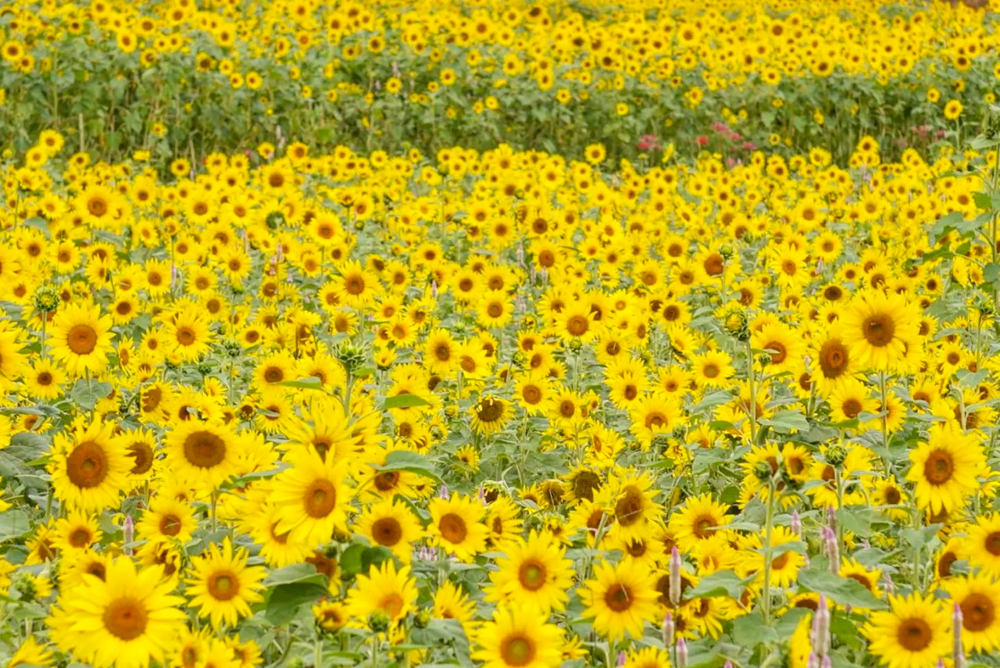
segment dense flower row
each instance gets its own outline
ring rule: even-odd
[[[603,171],[604,146],[591,144],[584,162],[546,153],[448,148],[433,156],[358,155],[343,147],[322,156],[303,143],[260,155],[212,153],[196,167],[180,158],[167,179],[133,161],[110,164],[70,150],[61,134],[47,130],[21,160],[5,167],[0,260],[0,381],[2,385],[0,555],[0,652],[26,664],[229,666],[268,663],[411,665],[474,660],[492,666],[764,664],[934,666],[941,658],[990,660],[1000,648],[1000,521],[997,500],[996,214],[992,212],[996,151],[926,160],[910,149],[899,163],[882,162],[876,139],[863,138],[845,170],[820,149],[791,159],[755,152],[737,167],[708,156],[689,166]]]
[[[383,3],[292,1],[195,3],[190,0],[146,3],[96,0],[89,3],[19,3],[7,9],[0,35],[0,130],[9,149],[25,150],[41,129],[57,128],[76,146],[118,160],[137,150],[161,160],[184,152],[243,151],[280,134],[328,151],[340,143],[366,153],[379,148],[399,153],[414,145],[428,153],[456,143],[481,150],[505,142],[519,148],[542,149],[577,158],[592,140],[607,142],[614,157],[646,155],[655,163],[675,150],[692,155],[703,145],[741,158],[768,144],[803,153],[814,146],[831,148],[842,163],[862,135],[876,136],[888,157],[962,130],[954,121],[966,110],[977,118],[987,103],[995,101],[997,32],[992,15],[960,3],[932,2],[911,6],[885,0],[812,3],[727,0],[707,10],[698,2],[632,3],[626,8],[556,2],[521,4],[495,2],[472,8],[458,2]]]

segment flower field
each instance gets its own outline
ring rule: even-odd
[[[884,0],[668,2],[320,2],[316,0],[93,0],[79,4],[50,1],[0,7],[0,173],[0,666],[231,668],[255,666],[717,668],[1000,668],[1000,163],[999,14],[960,2]]]

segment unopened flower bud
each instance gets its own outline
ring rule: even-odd
[[[688,661],[688,649],[686,641],[682,638],[677,640],[676,649],[676,664],[677,668],[686,668]]]
[[[964,668],[965,664],[965,657],[962,639],[963,619],[963,613],[959,603],[955,603],[953,607],[953,613],[952,617],[953,627],[953,660],[954,668]]]
[[[662,627],[662,637],[664,646],[669,647],[673,644],[673,640],[675,631],[675,624],[671,612],[668,611],[665,615]]]
[[[676,608],[680,601],[681,589],[681,573],[682,565],[680,555],[676,546],[673,546],[669,563],[669,599],[672,606]]]
[[[134,538],[134,521],[130,515],[126,515],[123,524],[123,534],[122,549],[124,554],[128,556],[132,556],[132,545]]]

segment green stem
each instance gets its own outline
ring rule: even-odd
[[[771,609],[771,582],[772,560],[771,548],[774,513],[774,503],[776,492],[773,477],[768,481],[768,497],[766,507],[764,551],[765,556],[764,563],[764,580],[762,592],[762,618],[765,625],[769,624]]]
[[[746,345],[748,372],[748,381],[750,393],[750,404],[747,408],[750,419],[750,445],[756,444],[757,431],[756,398],[757,388],[755,382],[754,359],[752,345],[748,338]]]

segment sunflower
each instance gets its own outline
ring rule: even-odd
[[[671,434],[676,426],[681,423],[682,415],[681,407],[678,401],[674,396],[661,393],[654,393],[632,403],[630,407],[631,424],[630,430],[635,436],[638,442],[645,448],[651,447],[653,440],[662,435]]]
[[[501,604],[516,602],[518,606],[530,605],[545,612],[564,609],[568,600],[567,592],[571,588],[574,571],[572,562],[565,557],[565,552],[549,534],[532,531],[527,540],[520,537],[504,546],[505,555],[496,561],[498,570],[489,573],[493,586],[486,593],[486,599]]]
[[[593,579],[587,581],[579,592],[581,600],[586,607],[582,617],[593,619],[594,631],[614,641],[628,634],[635,638],[642,638],[644,622],[655,620],[658,611],[657,602],[659,596],[654,575],[648,569],[642,569],[623,561],[616,566],[603,561],[595,567]]]
[[[509,420],[512,415],[511,409],[508,403],[502,399],[495,397],[484,397],[472,409],[471,425],[474,431],[487,435],[493,434],[501,430]]]
[[[13,655],[7,664],[7,668],[16,668],[22,666],[47,666],[52,665],[53,661],[52,653],[47,644],[40,644],[35,640],[34,636],[28,636]]]
[[[765,351],[763,358],[767,361],[767,373],[776,374],[790,369],[799,363],[804,349],[802,335],[783,323],[775,321],[767,324],[758,331],[754,331],[752,337],[753,348]]]
[[[654,500],[658,492],[654,487],[654,481],[648,473],[629,473],[616,480],[612,480],[595,495],[595,501],[599,504],[613,509],[613,523],[610,527],[610,531],[618,540],[629,541],[643,539],[659,523],[662,509]]]
[[[338,601],[323,600],[319,603],[312,606],[312,611],[317,624],[326,632],[335,632],[342,628],[348,621],[348,615],[343,603]]]
[[[262,588],[261,581],[266,574],[266,569],[259,566],[247,566],[247,551],[242,548],[234,552],[230,539],[226,537],[221,548],[216,544],[211,545],[207,553],[193,559],[186,585],[185,593],[190,599],[190,606],[199,606],[199,617],[209,617],[216,630],[224,623],[235,625],[240,618],[251,615],[250,605],[264,599],[258,591]]]
[[[828,397],[843,379],[850,377],[852,372],[852,358],[849,349],[836,329],[831,329],[826,335],[817,339],[814,343],[813,350],[810,356],[815,360],[810,379],[820,396]]]
[[[63,394],[63,385],[66,381],[66,374],[64,370],[48,359],[41,359],[36,361],[24,375],[24,382],[29,396],[39,399],[46,400],[55,399]],[[4,354],[0,350],[0,355]]]
[[[981,443],[974,433],[967,433],[952,423],[935,423],[929,431],[929,440],[910,452],[910,458],[913,464],[907,475],[907,480],[915,484],[914,497],[920,509],[929,509],[932,513],[952,512],[963,507],[967,497],[975,493],[979,486],[977,478],[985,462]]]
[[[113,350],[111,329],[112,321],[109,316],[101,315],[100,306],[93,304],[74,303],[57,312],[52,321],[53,331],[50,341],[52,348],[51,354],[55,360],[59,361],[69,374],[80,377],[88,373],[96,374],[102,371],[107,363],[107,355]]]
[[[0,387],[10,388],[13,384],[24,372],[27,366],[25,357],[21,352],[22,345],[17,342],[18,333],[15,329],[14,330],[0,331]]]
[[[670,655],[668,651],[654,647],[649,647],[631,652],[626,657],[625,662],[622,668],[671,668]]]
[[[333,280],[333,292],[341,303],[356,308],[363,308],[377,300],[383,293],[382,287],[377,277],[369,271],[365,270],[359,262],[351,260],[343,262],[338,268],[340,275]]]
[[[990,653],[1000,649],[1000,583],[987,575],[981,573],[976,575],[950,579],[944,586],[953,601],[960,607],[962,614],[962,640],[966,651]]]
[[[479,301],[477,322],[483,327],[488,329],[504,327],[509,323],[512,317],[514,306],[514,300],[503,290],[486,290]]]
[[[240,444],[238,436],[229,425],[219,424],[190,420],[177,425],[166,438],[167,464],[175,475],[192,483],[201,484],[217,489],[234,472]]]
[[[457,494],[448,499],[436,498],[430,501],[429,508],[431,518],[430,531],[432,538],[432,544],[442,547],[447,553],[454,553],[461,561],[472,561],[477,554],[485,550],[488,532],[484,522],[485,510],[480,502],[467,496]]]
[[[132,465],[120,440],[112,436],[114,425],[110,423],[103,423],[98,420],[85,427],[81,427],[70,433],[60,433],[54,438],[53,455],[48,467],[51,476],[55,497],[70,507],[85,511],[99,511],[109,507],[117,508],[119,501],[119,493],[128,486],[128,473]]]
[[[558,626],[548,623],[548,614],[531,608],[513,610],[502,607],[494,611],[492,621],[484,623],[475,634],[475,641],[478,648],[472,652],[472,658],[483,663],[483,668],[556,668],[563,663],[562,653],[564,641],[563,632]]]
[[[394,562],[390,558],[379,566],[373,565],[370,569],[368,575],[358,575],[355,587],[349,592],[345,607],[349,615],[364,624],[372,613],[381,612],[388,616],[392,622],[397,622],[405,617],[409,612],[414,610],[418,593],[415,580],[411,576],[410,569],[407,565],[397,570]]]
[[[198,525],[193,507],[187,502],[161,493],[152,499],[148,508],[136,524],[136,529],[138,536],[146,540],[175,540],[184,545],[191,539],[193,531]]]
[[[978,518],[975,524],[968,529],[968,534],[964,547],[966,555],[971,565],[981,568],[982,572],[996,578],[1000,578],[1000,513],[993,513],[989,516]]]
[[[68,516],[56,520],[54,527],[54,536],[52,540],[52,546],[64,554],[73,551],[85,551],[102,539],[102,534],[97,516],[91,516],[79,510],[69,511]]]
[[[450,332],[444,329],[435,329],[427,335],[424,345],[424,364],[431,373],[447,378],[453,373],[458,362],[457,357],[458,347]]]
[[[423,537],[423,529],[419,521],[405,503],[392,499],[384,499],[365,508],[355,522],[353,528],[355,532],[367,537],[373,545],[380,545],[389,549],[403,563],[409,563],[413,545]]]
[[[139,571],[129,557],[121,557],[108,565],[103,579],[89,574],[83,576],[83,583],[61,594],[48,620],[52,641],[63,651],[71,654],[79,661],[92,664],[98,667],[141,668],[153,662],[162,662],[170,651],[185,626],[186,616],[183,610],[183,598],[170,594],[176,585],[174,579],[164,579],[161,567],[148,567]]]
[[[913,306],[904,294],[867,291],[855,296],[843,318],[843,335],[845,343],[849,346],[851,359],[857,361],[859,368],[889,371],[899,370],[904,366],[907,358],[920,344],[918,328],[919,322]]]
[[[347,470],[345,462],[334,462],[332,458],[322,459],[315,451],[309,451],[293,458],[292,467],[281,473],[275,480],[270,500],[278,510],[279,521],[275,530],[282,533],[287,532],[289,541],[303,543],[310,548],[327,543],[335,530],[346,530],[347,516],[353,489],[347,485]]]
[[[868,623],[862,628],[862,632],[869,640],[869,651],[891,668],[918,668],[934,666],[939,659],[951,652],[951,619],[940,603],[931,596],[925,597],[916,592],[907,597],[889,596],[890,611],[880,611],[871,613]]]
[[[718,531],[712,527],[723,527],[732,520],[727,514],[728,506],[713,500],[710,494],[706,493],[700,496],[692,497],[686,500],[682,508],[671,514],[668,523],[668,528],[681,551],[687,551],[691,549],[701,541],[711,538]]]
[[[464,625],[469,623],[475,615],[476,605],[460,587],[447,579],[442,585],[438,587],[434,594],[432,617],[438,619],[456,619]]]
[[[280,531],[277,528],[280,522],[279,509],[267,502],[259,511],[247,517],[248,531],[255,543],[261,546],[260,555],[270,567],[280,568],[293,564],[302,562],[313,553],[312,549],[301,543],[289,541],[289,533]]]
[[[211,333],[209,326],[195,308],[189,307],[174,315],[167,323],[165,334],[166,342],[170,352],[177,356],[181,361],[190,362],[197,360],[210,349]]]

